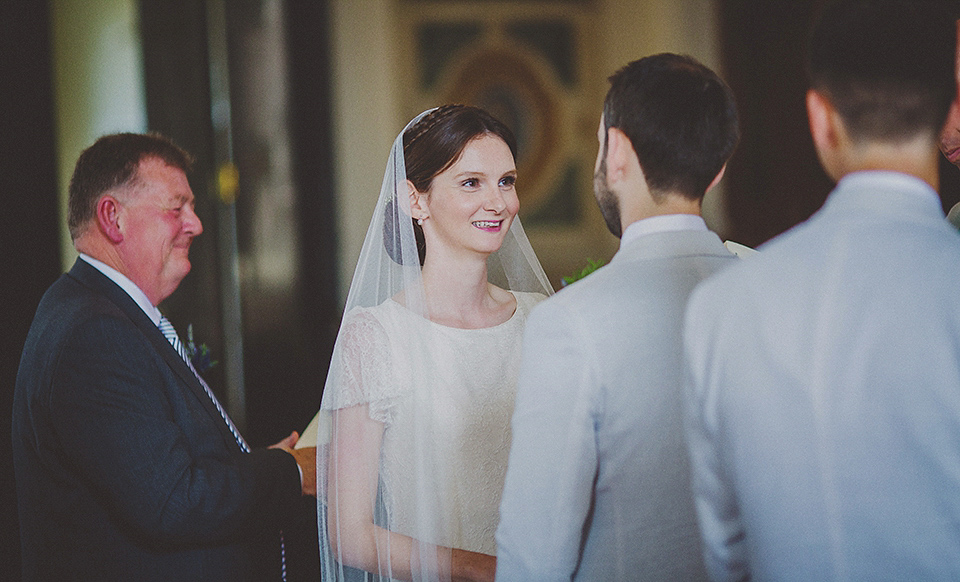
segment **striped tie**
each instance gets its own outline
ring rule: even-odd
[[[194,367],[188,355],[184,346],[171,323],[165,316],[161,316],[159,327],[164,336],[171,344],[193,373],[220,414],[242,451],[249,453],[251,450],[248,444],[239,432],[212,391]],[[286,582],[286,570],[285,543],[282,530],[280,534],[281,566],[281,581]]]
[[[251,450],[249,446],[229,417],[224,409],[208,385],[198,373],[190,360],[184,345],[178,336],[173,326],[166,317],[161,316],[159,327],[164,336],[171,344],[197,378],[199,382],[225,422],[240,448],[245,452],[250,452]]]

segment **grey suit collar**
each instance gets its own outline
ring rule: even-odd
[[[706,256],[735,257],[723,245],[719,237],[712,231],[683,230],[653,233],[642,236],[621,248],[611,260],[611,264],[626,261],[641,260],[685,256]]]
[[[890,215],[900,220],[909,219],[933,219],[943,222],[944,214],[939,197],[929,185],[915,177],[897,173],[896,172],[860,172],[844,177],[829,196],[820,213],[828,216],[835,213],[850,214],[857,216],[880,215]]]

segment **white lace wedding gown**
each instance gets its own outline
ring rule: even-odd
[[[511,440],[510,422],[514,404],[524,322],[531,308],[545,297],[540,294],[513,292],[517,299],[516,313],[507,321],[494,327],[478,329],[451,328],[428,321],[392,300],[371,308],[356,308],[345,319],[341,336],[343,343],[339,365],[344,366],[336,394],[324,399],[324,408],[330,410],[368,403],[371,418],[384,423],[380,463],[381,492],[386,513],[385,527],[425,542],[490,554],[496,554],[495,532],[499,518],[499,507]],[[427,535],[421,521],[424,515],[437,516]],[[427,458],[418,458],[411,450],[428,450]],[[424,344],[410,344],[410,337],[424,338]]]

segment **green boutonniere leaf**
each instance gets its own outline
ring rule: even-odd
[[[206,344],[201,344],[198,346],[195,344],[192,324],[189,324],[187,330],[187,353],[190,358],[191,362],[198,373],[202,373],[212,368],[218,364],[218,361],[211,359],[210,350]]]

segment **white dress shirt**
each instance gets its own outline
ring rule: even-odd
[[[161,315],[159,309],[150,302],[143,291],[126,276],[108,265],[84,253],[80,253],[79,257],[86,262],[98,270],[108,278],[122,288],[144,312],[151,320],[155,325],[159,326]]]

